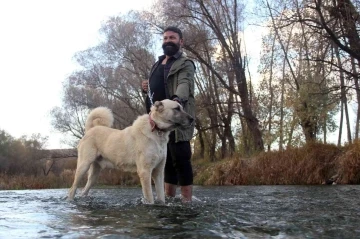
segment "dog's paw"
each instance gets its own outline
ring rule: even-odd
[[[154,204],[154,203],[153,199],[152,201],[144,198],[141,199],[143,200],[141,200],[143,204],[151,204],[149,205],[153,204]]]
[[[156,199],[154,203],[154,204],[159,205],[165,205],[165,201],[160,200]]]

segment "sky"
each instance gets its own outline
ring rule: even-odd
[[[13,0],[11,1],[0,1],[0,129],[5,131],[13,137],[18,138],[24,135],[28,136],[39,133],[49,138],[46,148],[68,148],[61,143],[62,134],[54,130],[51,126],[50,110],[57,106],[61,106],[62,90],[62,83],[78,66],[73,59],[74,54],[97,44],[100,39],[99,30],[102,23],[112,16],[132,10],[140,10],[149,9],[153,0],[135,0],[131,1],[119,0]]]
[[[40,134],[49,138],[46,148],[68,148],[66,144],[61,144],[61,140],[65,135],[54,130],[51,125],[50,110],[57,106],[61,106],[62,90],[62,83],[78,66],[73,59],[75,53],[98,44],[100,40],[99,28],[110,17],[132,10],[142,10],[149,9],[154,0],[136,0],[130,1],[120,0],[13,0],[11,1],[0,1],[0,120],[0,129],[5,131],[13,137],[18,138],[24,135]],[[257,68],[260,58],[261,37],[263,33],[261,29],[253,27],[246,27],[244,38],[247,52],[250,56],[250,68],[253,80],[257,77]],[[337,137],[335,133],[332,137],[335,142]],[[342,137],[346,139],[346,133],[343,133]]]

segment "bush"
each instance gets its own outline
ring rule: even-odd
[[[283,185],[324,184],[331,178],[339,178],[339,165],[343,175],[342,179],[337,182],[346,183],[358,183],[360,179],[360,145],[359,143],[349,148],[348,152],[344,154],[342,149],[330,144],[312,143],[299,148],[293,148],[283,151],[264,152],[252,158],[227,160],[219,163],[210,170],[212,173],[205,179],[203,174],[197,175],[196,182],[199,182],[198,178],[202,178],[203,185]],[[205,173],[208,169],[202,169]]]

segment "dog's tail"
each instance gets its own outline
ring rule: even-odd
[[[93,109],[88,116],[85,125],[85,132],[86,132],[90,129],[96,126],[101,126],[112,127],[114,120],[113,114],[112,113],[110,109],[105,107],[98,107],[94,109]]]

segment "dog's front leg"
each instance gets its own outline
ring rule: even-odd
[[[154,202],[153,193],[152,195],[151,177],[151,171],[148,169],[142,169],[137,171],[139,172],[138,173],[140,180],[142,188],[143,195],[146,201],[146,203],[153,204]]]
[[[157,199],[165,203],[164,184],[164,171],[166,160],[166,156],[153,171],[152,173],[152,177],[154,181]]]

